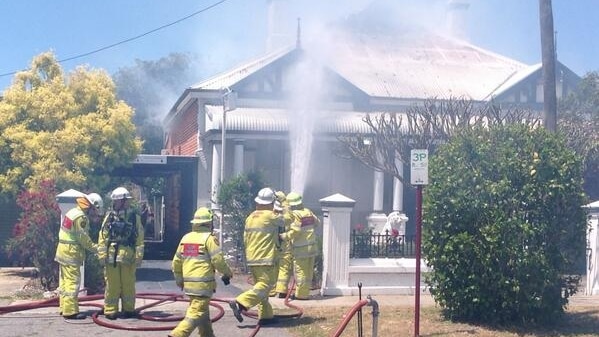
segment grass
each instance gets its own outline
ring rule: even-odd
[[[425,307],[420,310],[420,336],[429,336],[433,337],[474,335],[478,337],[527,337],[539,336],[543,337],[566,336],[586,337],[599,336],[599,306],[597,307],[575,307],[568,310],[563,320],[550,327],[520,327],[516,326],[496,327],[490,327],[446,321],[442,318],[440,309],[433,307]],[[284,323],[287,329],[294,337],[328,337],[336,330],[342,319],[342,315],[348,311],[349,307],[336,308],[326,307],[310,307],[305,309],[303,317],[293,321]],[[395,336],[414,336],[414,312],[412,307],[381,307],[378,322],[378,336],[384,337]],[[363,336],[372,336],[372,309],[364,306],[362,315],[363,319]],[[357,327],[357,319],[354,317],[341,336],[358,336]]]

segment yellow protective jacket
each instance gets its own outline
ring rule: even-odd
[[[247,266],[271,266],[277,264],[280,252],[280,245],[279,232],[282,221],[282,217],[278,215],[271,210],[254,210],[246,219],[244,233],[244,238]]]
[[[184,235],[180,242],[172,262],[172,270],[177,284],[183,284],[185,294],[192,296],[211,297],[216,290],[215,273],[215,269],[224,275],[232,277],[232,273],[224,258],[217,239],[206,226],[199,226],[191,232]]]
[[[82,265],[85,259],[85,249],[94,252],[97,250],[97,245],[93,243],[88,233],[89,227],[89,219],[81,208],[75,207],[67,212],[64,217],[59,232],[59,238],[55,258],[58,263],[65,265],[78,266]]]
[[[292,210],[291,213],[293,214],[294,220],[288,231],[282,234],[282,239],[291,241],[292,251],[294,258],[310,257],[319,255],[317,240],[316,230],[320,223],[319,219],[307,207],[299,210]]]
[[[142,225],[140,216],[132,211],[126,210],[117,213],[113,211],[108,213],[104,219],[99,235],[98,244],[98,258],[102,264],[114,263],[116,262],[124,264],[135,264],[140,265],[143,259],[144,249],[144,230]]]
[[[282,221],[280,223],[279,233],[285,233],[289,231],[294,221],[294,217],[293,213],[289,210],[288,206],[284,206],[284,211],[278,216],[282,217]],[[291,248],[292,248],[290,240],[283,240],[281,243],[281,251],[284,253],[288,252],[291,253]]]

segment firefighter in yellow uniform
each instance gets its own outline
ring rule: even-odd
[[[59,294],[59,309],[62,316],[66,319],[83,319],[87,316],[79,312],[78,295],[81,282],[82,282],[80,268],[85,260],[86,250],[95,254],[97,250],[97,245],[90,239],[89,234],[90,218],[96,216],[98,209],[102,208],[101,199],[95,199],[91,193],[90,196],[83,196],[76,198],[77,206],[69,210],[65,215],[61,224],[55,259],[60,265]]]
[[[279,261],[278,277],[275,288],[271,291],[270,295],[274,296],[278,293],[278,298],[285,298],[288,291],[288,283],[293,274],[293,258],[290,241],[286,240],[281,242],[281,255]],[[289,231],[290,227],[293,222],[293,216],[289,209],[289,206],[284,193],[280,191],[275,192],[276,198],[274,210],[279,216],[283,217],[282,227],[279,232],[283,233]]]
[[[98,245],[98,255],[100,263],[104,265],[105,293],[103,312],[106,318],[113,320],[118,317],[120,299],[124,318],[133,318],[138,316],[135,310],[135,297],[136,267],[140,266],[143,258],[144,248],[144,230],[141,224],[140,216],[131,209],[129,203],[132,198],[128,190],[123,187],[118,187],[110,195],[113,202],[112,209],[105,217],[99,234]]]
[[[290,230],[281,235],[283,240],[288,240],[291,242],[296,282],[296,290],[293,298],[300,300],[308,300],[313,277],[315,257],[319,255],[316,230],[320,223],[319,219],[315,216],[311,210],[303,206],[302,196],[298,193],[292,192],[287,195],[287,201],[289,204],[294,220],[290,227]]]
[[[282,219],[273,210],[275,199],[274,191],[269,188],[262,188],[255,199],[256,209],[245,220],[244,237],[246,261],[254,281],[253,288],[246,291],[237,296],[235,300],[229,303],[237,320],[243,322],[241,312],[249,309],[257,305],[259,324],[264,325],[275,322],[273,309],[269,301],[269,293],[275,285],[278,273],[278,262],[280,250],[279,230]]]
[[[182,237],[172,262],[172,269],[177,286],[181,288],[190,299],[190,303],[184,318],[168,336],[173,337],[188,337],[197,327],[200,337],[214,337],[209,310],[210,300],[216,289],[215,270],[223,274],[222,279],[226,286],[233,275],[225,260],[217,239],[212,233],[213,217],[212,211],[202,206],[195,212],[194,217],[191,221],[192,231]]]

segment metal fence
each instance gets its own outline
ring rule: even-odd
[[[413,236],[398,235],[394,235],[388,231],[381,233],[375,233],[371,231],[367,232],[353,230],[350,234],[350,258],[390,258],[415,257],[415,244]]]

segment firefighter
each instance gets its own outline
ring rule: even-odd
[[[130,209],[131,194],[125,187],[118,187],[111,193],[112,209],[105,217],[99,233],[98,246],[98,255],[100,262],[104,267],[105,290],[104,307],[103,312],[106,318],[113,320],[117,318],[119,310],[119,299],[121,302],[124,319],[138,317],[135,309],[135,297],[136,267],[140,266],[143,258],[144,248],[144,230],[141,224],[140,216]]]
[[[278,298],[285,298],[288,291],[288,284],[290,279],[293,274],[293,258],[291,250],[291,246],[290,241],[286,240],[281,242],[281,255],[279,261],[278,275],[276,285],[269,295],[274,296],[278,293]],[[274,209],[275,213],[282,217],[283,217],[282,227],[279,232],[283,233],[289,231],[290,227],[293,222],[293,215],[289,210],[289,206],[285,195],[282,191],[278,191],[275,193],[276,199]]]
[[[98,210],[102,208],[102,201],[97,194],[93,193],[88,196],[81,196],[75,199],[77,206],[69,210],[65,215],[62,221],[59,233],[59,238],[56,252],[55,259],[60,265],[59,294],[59,306],[60,314],[66,319],[85,319],[87,316],[79,312],[78,297],[81,281],[81,275],[80,266],[82,266],[85,260],[86,250],[95,253],[97,252],[97,246],[89,237],[90,218],[96,216]],[[100,199],[95,199],[96,195]]]
[[[273,210],[275,199],[274,191],[269,188],[262,188],[255,199],[256,209],[245,220],[244,238],[246,261],[254,281],[253,288],[242,293],[229,303],[237,320],[242,323],[241,311],[245,311],[257,305],[259,324],[263,325],[275,323],[273,309],[269,301],[269,294],[276,282],[278,271],[278,262],[280,250],[279,233],[280,224],[283,220]]]
[[[319,254],[318,249],[316,230],[320,223],[319,219],[315,216],[311,210],[303,206],[302,195],[291,191],[286,198],[293,216],[293,221],[289,230],[281,235],[282,240],[290,240],[294,264],[294,268],[296,280],[296,289],[293,298],[299,300],[305,300],[309,299],[309,292],[311,287],[314,270],[315,257]]]
[[[192,231],[182,237],[172,262],[172,269],[177,286],[181,288],[190,299],[190,303],[184,318],[170,334],[169,337],[189,337],[196,327],[201,337],[214,337],[209,310],[210,300],[216,289],[215,270],[223,274],[221,278],[224,284],[228,285],[233,275],[225,260],[217,239],[212,233],[213,219],[212,211],[204,207],[197,209],[191,222]]]

